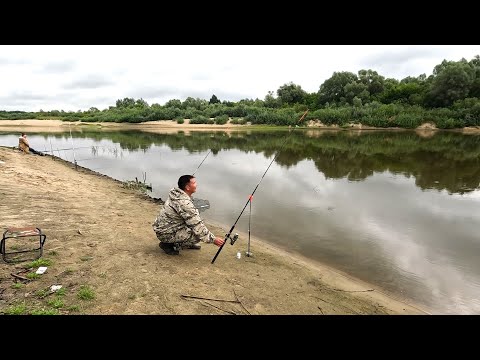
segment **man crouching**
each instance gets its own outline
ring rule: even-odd
[[[159,246],[169,255],[178,255],[180,249],[199,249],[202,247],[197,242],[213,243],[218,246],[223,245],[224,241],[222,238],[216,236],[208,230],[194,205],[191,197],[197,188],[196,178],[191,175],[182,175],[178,181],[178,188],[174,188],[170,190],[168,197],[155,221],[152,225],[157,237],[160,241]]]

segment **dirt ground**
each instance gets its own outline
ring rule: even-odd
[[[202,250],[182,250],[179,256],[169,256],[160,249],[151,225],[157,215],[160,204],[135,190],[124,188],[122,183],[84,168],[75,169],[73,165],[54,157],[25,154],[11,148],[0,147],[0,227],[3,233],[7,227],[37,226],[47,235],[42,261],[49,261],[46,272],[33,279],[31,274],[43,263],[22,262],[15,264],[9,264],[0,259],[0,313],[9,314],[217,314],[227,315],[288,314],[328,315],[333,314],[426,314],[420,308],[389,296],[370,285],[342,274],[335,270],[283,251],[252,237],[251,248],[254,256],[237,259],[236,252],[245,250],[241,239],[233,246],[227,243],[213,265],[211,261],[219,248],[212,244],[202,244]],[[223,237],[229,229],[206,224],[217,235]],[[63,285],[59,292],[49,292],[51,285]],[[6,239],[8,251],[17,239]],[[27,265],[33,265],[27,272]]]

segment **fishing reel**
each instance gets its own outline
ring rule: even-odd
[[[232,236],[231,238],[229,234],[226,234],[226,237],[229,238],[230,238],[230,244],[233,245],[234,245],[234,244],[237,240],[239,235],[237,234],[239,233],[235,233],[235,234],[232,239]]]

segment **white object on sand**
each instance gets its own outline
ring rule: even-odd
[[[47,269],[47,267],[42,267],[42,266],[38,268],[36,272],[36,274],[41,274],[45,273],[45,272]]]

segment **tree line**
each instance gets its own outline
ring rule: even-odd
[[[237,124],[296,125],[299,118],[306,109],[310,110],[301,126],[313,120],[328,126],[348,127],[353,123],[360,123],[367,126],[386,128],[390,127],[415,128],[427,121],[442,129],[461,128],[467,126],[480,126],[480,56],[476,55],[472,60],[449,61],[445,60],[434,67],[432,74],[428,77],[424,74],[414,77],[409,76],[401,80],[385,77],[372,70],[360,70],[357,74],[350,72],[334,72],[332,76],[321,84],[317,92],[309,93],[303,90],[301,86],[292,82],[280,86],[276,92],[269,91],[263,99],[243,99],[237,102],[221,100],[213,94],[209,100],[190,97],[184,100],[172,99],[162,105],[155,103],[150,105],[142,99],[126,98],[117,100],[115,105],[103,110],[92,107],[88,111],[67,112],[60,110],[32,112],[12,111],[0,111],[0,119],[59,119],[67,121],[104,122],[126,122],[135,123],[160,120],[174,120],[181,124],[186,119],[195,124],[224,124],[229,120]]]

